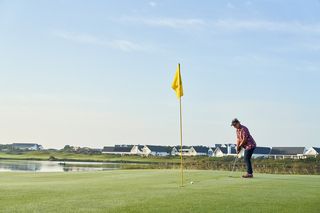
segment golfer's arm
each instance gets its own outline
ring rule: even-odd
[[[244,145],[246,143],[246,139],[245,139],[241,140],[241,142],[239,144],[240,147]]]
[[[239,144],[240,147],[244,145],[247,141],[246,137],[247,139],[245,132],[242,132],[241,134],[241,138]]]

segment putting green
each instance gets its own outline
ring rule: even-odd
[[[66,173],[18,173],[12,172],[0,173],[0,212],[235,212],[319,212],[320,192],[320,176],[277,175],[261,174],[256,174],[254,179],[240,179],[240,173],[235,173],[229,178],[230,172],[212,171],[185,171],[185,187],[179,187],[179,170],[117,170],[119,171]]]

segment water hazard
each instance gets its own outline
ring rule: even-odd
[[[23,160],[0,160],[0,172],[9,171],[13,172],[15,171],[22,172],[20,171],[29,172],[63,172],[86,171],[98,171],[111,170],[120,169],[124,166],[120,163],[98,162],[86,162],[64,161],[45,161]]]

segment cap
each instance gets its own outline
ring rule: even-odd
[[[232,120],[231,125],[232,126],[233,126],[237,123],[240,123],[240,121],[236,118]]]

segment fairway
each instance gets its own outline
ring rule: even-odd
[[[236,173],[229,177],[230,172],[212,171],[185,171],[185,187],[179,188],[179,170],[119,170],[117,171],[95,172],[51,173],[0,173],[0,212],[236,212],[319,212],[320,190],[320,176],[277,175],[259,174],[253,179],[239,179],[240,173]]]

